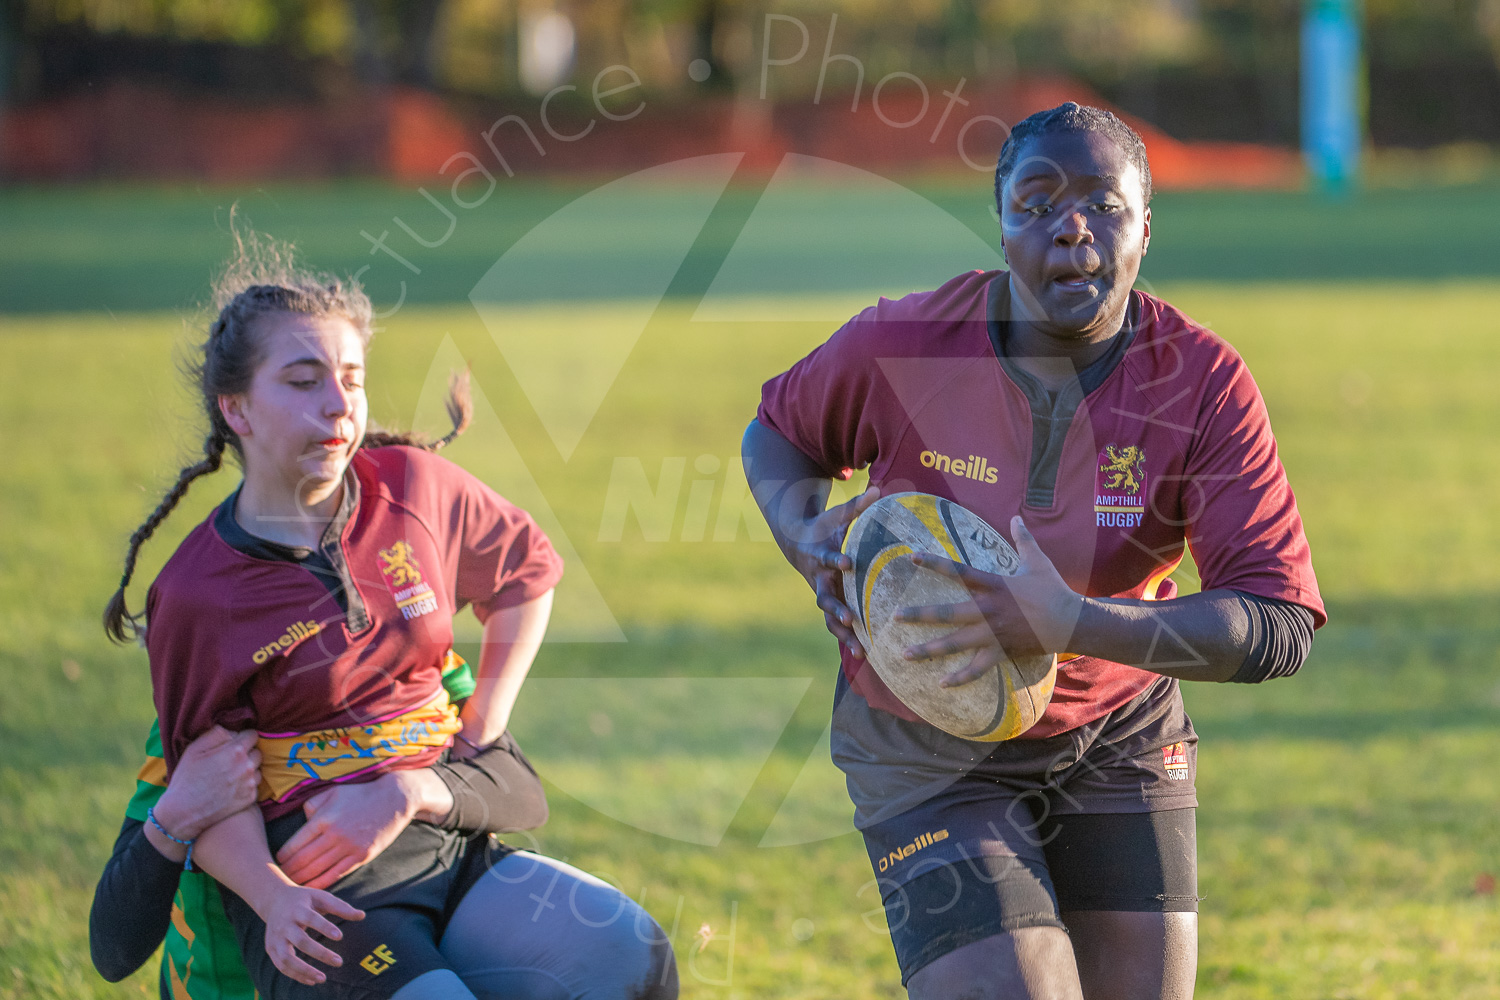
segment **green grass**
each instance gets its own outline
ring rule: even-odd
[[[496,258],[535,226],[588,190],[574,182],[555,182],[500,178],[496,193],[476,209],[454,208],[456,227],[439,249],[422,248],[393,221],[399,217],[430,242],[440,239],[448,222],[414,190],[373,182],[241,187],[122,185],[0,189],[0,214],[7,239],[0,243],[0,312],[114,311],[181,308],[201,301],[213,266],[226,254],[229,206],[258,227],[297,242],[319,266],[348,273],[370,264],[366,279],[381,306],[395,302],[399,281],[407,281],[406,301],[417,305],[463,301]],[[1500,272],[1500,247],[1487,240],[1453,241],[1454,232],[1486,231],[1500,221],[1500,186],[1424,186],[1369,191],[1344,202],[1298,193],[1165,192],[1154,199],[1154,242],[1142,273],[1152,283],[1190,280],[1319,282],[1488,278]],[[745,289],[765,294],[872,287],[871,271],[900,269],[914,281],[910,234],[892,192],[840,181],[804,190],[802,206],[782,222],[821,220],[777,247],[776,259],[739,282]],[[514,297],[537,298],[566,280],[566,299],[597,298],[597,277],[630,251],[630,240],[682,216],[681,204],[668,189],[652,197],[617,200],[554,246],[546,269]],[[986,177],[975,173],[973,180],[913,181],[910,187],[952,219],[998,248]],[[722,253],[735,241],[739,223],[754,210],[767,181],[753,176],[736,178],[704,237],[704,248]],[[386,243],[422,270],[419,276],[372,249],[362,232],[391,235]]]
[[[1221,332],[1245,354],[1264,391],[1304,517],[1332,619],[1299,677],[1258,687],[1197,686],[1186,694],[1200,733],[1200,862],[1203,903],[1199,997],[1223,998],[1490,997],[1500,992],[1500,910],[1474,879],[1500,869],[1500,572],[1493,498],[1500,489],[1500,401],[1489,385],[1500,358],[1487,318],[1500,308],[1500,283],[1218,282],[1158,280],[1160,292]],[[553,818],[535,837],[541,849],[613,879],[675,932],[687,998],[900,997],[896,968],[841,784],[823,749],[835,654],[800,583],[749,521],[718,521],[740,435],[762,381],[827,336],[827,322],[778,322],[778,313],[847,314],[864,295],[836,292],[819,300],[763,300],[740,322],[695,321],[693,301],[670,302],[656,313],[565,460],[540,413],[569,399],[567,382],[520,382],[469,305],[408,305],[376,339],[370,382],[375,415],[391,424],[440,428],[439,389],[449,367],[467,359],[482,397],[475,425],[450,455],[535,511],[571,553],[555,631],[580,639],[621,632],[629,641],[549,643],[518,709],[516,727],[548,779]],[[117,576],[125,539],[195,447],[200,434],[170,358],[190,337],[174,313],[57,312],[103,303],[54,287],[110,255],[79,250],[81,270],[36,266],[53,287],[0,323],[0,403],[6,472],[0,496],[0,741],[0,999],[155,995],[150,969],[116,988],[100,982],[87,961],[86,918],[93,885],[117,829],[151,712],[145,655],[104,642],[97,615]],[[663,539],[650,540],[633,514],[611,541],[607,487],[621,463],[637,462],[654,488],[673,458],[684,465]],[[505,305],[486,318],[558,348],[630,307],[625,303]],[[234,485],[228,472],[200,484],[147,548],[132,593],[133,607],[174,543]],[[11,204],[61,199],[80,217],[117,193],[6,193]],[[218,244],[159,240],[159,252],[204,271]],[[117,203],[126,214],[181,199],[189,222],[208,196],[145,193]],[[707,520],[695,542],[693,488]],[[546,214],[523,204],[516,218]]]

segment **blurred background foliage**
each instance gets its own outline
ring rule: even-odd
[[[5,0],[3,84],[10,101],[23,102],[68,93],[107,77],[129,77],[222,96],[311,99],[391,83],[457,96],[504,97],[524,90],[527,41],[542,30],[571,32],[571,59],[556,78],[584,83],[603,65],[629,63],[654,93],[688,99],[708,89],[744,91],[757,85],[765,13],[801,16],[821,43],[830,15],[838,14],[836,52],[859,52],[873,78],[894,68],[932,77],[996,79],[1018,74],[1057,73],[1083,81],[1119,106],[1184,139],[1233,140],[1296,145],[1300,0],[775,0],[275,0]],[[1364,0],[1371,139],[1376,146],[1420,148],[1453,142],[1500,142],[1500,0]],[[705,83],[694,82],[684,69],[699,58],[713,69]]]

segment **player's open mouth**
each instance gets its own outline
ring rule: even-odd
[[[1059,277],[1054,279],[1055,283],[1065,288],[1074,289],[1080,289],[1088,287],[1092,284],[1094,279],[1091,276],[1082,274],[1073,274]]]

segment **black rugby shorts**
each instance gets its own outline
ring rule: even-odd
[[[489,868],[514,850],[486,835],[469,837],[422,822],[413,822],[375,859],[336,882],[328,891],[365,912],[363,921],[335,921],[344,937],[336,942],[313,936],[341,957],[343,964],[335,968],[302,954],[302,959],[328,976],[323,984],[306,986],[280,973],[264,949],[265,924],[239,897],[221,886],[221,896],[251,979],[263,1000],[377,1000],[390,997],[402,986],[426,972],[448,967],[437,947],[451,915],[467,893]],[[307,820],[300,810],[267,823],[267,834],[273,856]]]
[[[879,817],[861,828],[875,877],[861,892],[879,892],[904,983],[920,968],[957,948],[993,935],[1033,926],[1065,927],[1064,914],[1078,910],[1166,912],[1197,910],[1195,807],[1196,736],[1183,710],[1176,682],[1157,684],[1118,711],[1079,729],[1041,740],[1014,740],[987,747],[945,782],[927,787],[917,802],[895,815],[880,816],[877,803],[855,801],[863,815]],[[879,789],[878,765],[868,754],[849,781],[852,795]],[[887,738],[893,717],[881,713]],[[922,725],[895,720],[902,727]]]

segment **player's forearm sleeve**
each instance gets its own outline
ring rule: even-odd
[[[1293,674],[1301,667],[1311,648],[1315,620],[1309,610],[1297,604],[1236,591],[1244,606],[1250,622],[1249,648],[1244,661],[1230,681],[1238,683],[1256,683]]]
[[[442,827],[473,833],[499,833],[531,829],[544,824],[549,815],[544,790],[535,770],[507,731],[495,744],[472,757],[433,765],[432,770],[448,785],[455,805]]]
[[[141,821],[126,819],[95,892],[89,923],[91,956],[94,966],[106,981],[119,982],[146,962],[165,938],[182,865],[165,858],[145,837]]]

